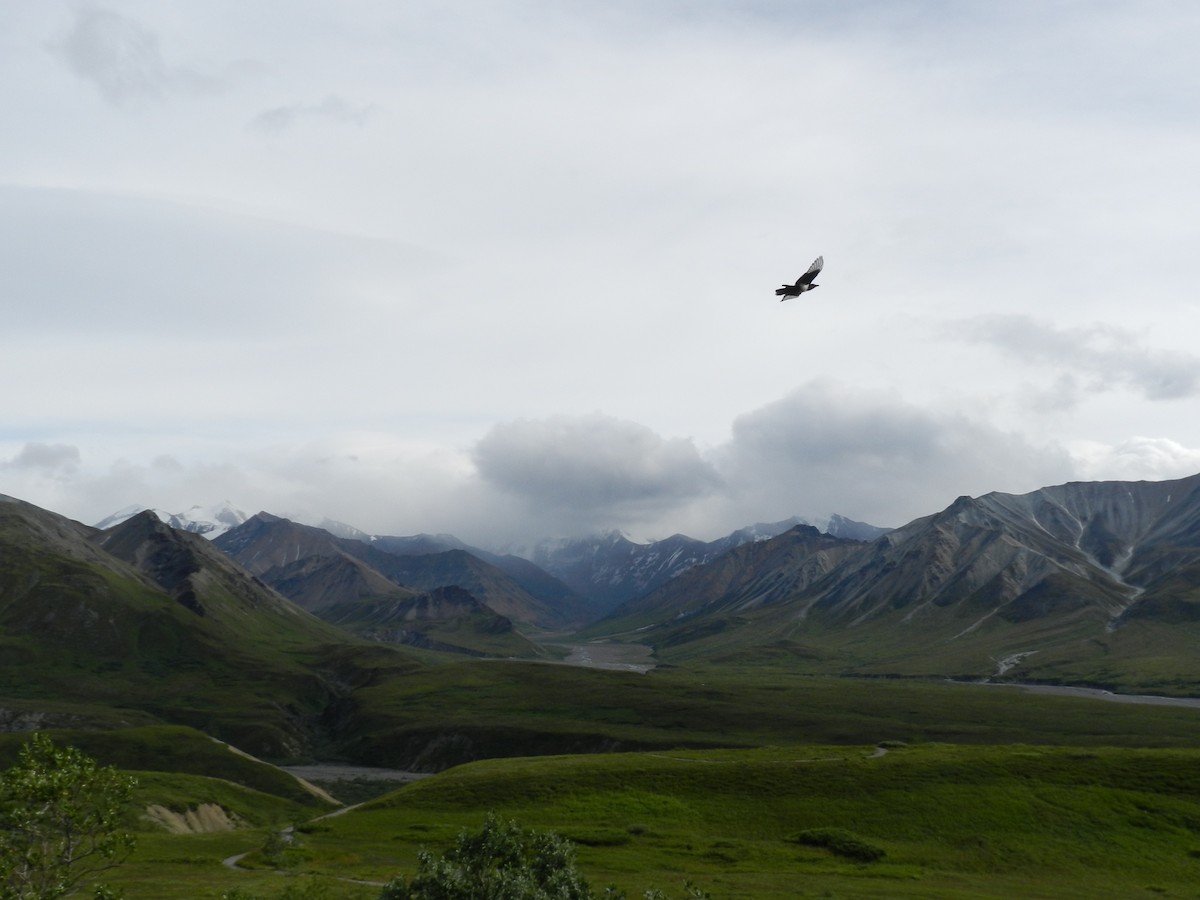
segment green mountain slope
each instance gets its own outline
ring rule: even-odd
[[[217,539],[213,544],[251,572],[316,614],[333,605],[341,607],[358,600],[408,600],[417,594],[449,586],[462,587],[495,612],[521,625],[545,628],[562,628],[571,622],[572,608],[534,595],[506,571],[460,548],[427,553],[391,552],[383,547],[412,548],[393,539],[381,539],[377,544],[335,536],[319,528],[302,525],[261,512]],[[534,581],[526,572],[525,581]],[[543,581],[551,580],[542,572]]]
[[[201,538],[168,528],[149,515],[139,516],[105,533],[8,497],[0,502],[0,684],[27,720],[36,717],[38,700],[47,701],[45,722],[52,724],[65,703],[72,709],[65,721],[80,717],[130,719],[121,710],[137,710],[135,721],[148,714],[160,721],[193,726],[258,754],[276,758],[302,754],[322,740],[322,718],[347,690],[342,682],[355,671],[354,638],[310,615],[248,575]],[[396,659],[396,665],[413,668],[416,663]]]
[[[1200,693],[1200,660],[1195,653],[1200,631],[1200,476],[1168,482],[1067,484],[1022,495],[991,494],[975,499],[963,497],[942,512],[923,518],[834,557],[817,544],[797,544],[795,536],[780,536],[738,559],[729,554],[622,608],[619,617],[589,629],[589,634],[621,634],[655,646],[659,656],[670,661],[707,660],[790,665],[813,672],[991,677],[1083,683],[1134,691],[1187,694]]]
[[[463,588],[451,585],[407,598],[362,599],[334,605],[322,611],[324,619],[354,633],[371,639],[476,656],[545,658],[548,653],[518,632],[510,619],[495,612]]]

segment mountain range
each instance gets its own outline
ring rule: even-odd
[[[783,521],[747,526],[717,540],[705,542],[681,534],[648,543],[635,543],[616,531],[594,537],[541,541],[523,554],[588,600],[594,610],[606,614],[623,603],[651,592],[692,568],[712,562],[736,547],[772,538],[798,525],[817,526],[799,517]],[[890,530],[835,515],[820,523],[825,533],[848,539],[872,539]]]
[[[392,539],[370,541],[336,536],[323,529],[260,512],[212,542],[214,547],[306,610],[329,619],[353,632],[426,646],[434,643],[445,649],[519,656],[538,655],[537,648],[515,632],[512,622],[540,630],[569,627],[583,616],[580,604],[563,585],[523,561],[514,560],[509,572],[463,549],[439,549],[440,544],[414,544]],[[453,619],[454,639],[435,639],[430,632],[445,632]],[[461,590],[452,599],[435,593],[449,587]],[[510,635],[507,646],[496,645],[497,635]],[[404,630],[395,628],[397,622],[406,622]]]
[[[817,670],[874,674],[930,674],[1074,681],[1106,686],[1135,680],[1169,693],[1193,682],[1200,669],[1200,475],[1174,481],[1071,483],[1019,495],[993,493],[977,498],[961,497],[943,511],[919,519],[868,542],[844,542],[800,528],[766,542],[736,549],[718,564],[699,567],[650,594],[625,604],[591,633],[623,634],[654,645],[668,658],[761,658],[772,655],[790,656]]]
[[[508,632],[565,632],[602,618],[616,604],[641,596],[684,572],[717,559],[734,547],[783,532],[792,522],[748,527],[712,543],[679,536],[640,545],[615,532],[589,539],[540,543],[534,551],[537,563],[513,554],[498,554],[471,547],[450,535],[372,536],[359,532],[352,537],[339,537],[325,529],[260,512],[215,538],[213,545],[301,607],[359,634],[466,652],[497,651],[495,637],[506,630],[476,617],[472,628],[457,620],[467,607],[431,601],[427,592],[450,586],[461,589],[484,608],[508,621]],[[857,533],[878,534],[885,530],[837,518],[834,526]],[[508,655],[537,656],[536,644],[508,646]],[[380,627],[383,621],[408,623],[404,629]]]
[[[301,628],[312,642],[336,634],[462,654],[544,658],[551,633],[647,644],[661,662],[705,661],[741,665],[781,664],[815,673],[1045,680],[1180,693],[1194,690],[1200,629],[1200,480],[1200,475],[1171,481],[1069,483],[1018,495],[999,493],[960,498],[947,508],[890,531],[843,520],[827,530],[790,522],[744,529],[717,542],[699,542],[681,535],[641,546],[616,533],[585,541],[544,543],[527,558],[473,549],[449,535],[343,536],[265,513],[252,516],[209,541],[167,525],[147,510],[101,531],[9,499],[9,532],[20,536],[15,561],[4,562],[0,615],[44,641],[97,602],[89,597],[113,577],[137,592],[153,591],[170,601],[172,622],[183,613],[207,622],[204,642],[219,630],[227,652],[255,653],[229,624],[248,606],[266,613],[270,630]],[[48,582],[35,572],[58,570],[76,609],[55,612],[51,629],[27,607]],[[30,646],[9,635],[4,641],[21,653]],[[106,614],[88,612],[86,618],[103,622]]]
[[[577,623],[604,615],[620,604],[656,588],[693,566],[707,563],[740,544],[769,539],[799,524],[812,525],[833,536],[870,540],[890,530],[860,522],[836,514],[822,519],[799,518],[744,527],[708,543],[680,534],[661,540],[636,543],[617,530],[585,537],[542,540],[527,546],[488,550],[465,543],[453,535],[424,533],[408,536],[375,535],[326,517],[314,523],[260,512],[265,521],[312,527],[333,537],[358,541],[395,556],[414,557],[461,550],[506,572],[536,596],[557,608],[571,609],[569,616]],[[209,506],[194,506],[179,514],[149,509],[170,526],[217,540],[252,518],[229,501]],[[149,508],[130,505],[95,524],[101,531]],[[241,548],[247,540],[243,534],[223,546]],[[304,552],[305,541],[298,541],[294,552]],[[311,603],[301,600],[301,605],[311,609]]]

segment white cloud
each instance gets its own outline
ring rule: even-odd
[[[1115,445],[1106,445],[1095,442],[1080,442],[1071,448],[1078,462],[1079,478],[1086,480],[1168,480],[1190,476],[1200,472],[1200,448],[1187,447],[1171,439],[1134,436]]]
[[[1055,387],[1050,389],[1047,405],[1059,407],[1073,405],[1083,393],[1100,393],[1120,389],[1132,390],[1150,401],[1183,399],[1200,394],[1200,356],[1184,351],[1145,346],[1143,337],[1127,328],[1103,323],[1061,328],[1050,322],[1020,315],[989,315],[949,324],[946,329],[950,335],[993,347],[1008,357],[1057,372]]]
[[[862,392],[839,382],[813,382],[734,420],[731,440],[702,453],[688,440],[664,438],[642,424],[599,415],[511,421],[495,425],[468,449],[459,450],[380,434],[354,434],[258,448],[228,445],[219,464],[196,458],[161,456],[139,463],[135,451],[108,464],[65,444],[33,444],[17,449],[1,467],[0,490],[91,523],[131,503],[173,510],[226,499],[251,512],[261,509],[311,522],[327,516],[378,533],[450,532],[479,545],[501,547],[549,536],[580,535],[616,527],[639,539],[661,538],[678,531],[710,540],[749,523],[800,515],[817,520],[832,513],[891,527],[943,509],[959,494],[978,495],[995,490],[1018,493],[1071,480],[1129,480],[1175,478],[1200,470],[1200,452],[1164,438],[1135,438],[1117,445],[1077,442],[1069,448],[1039,444],[961,415],[936,413],[913,405],[893,392]],[[146,440],[134,436],[129,449]]]
[[[251,127],[270,133],[281,133],[306,120],[314,120],[362,126],[378,111],[371,105],[356,104],[331,93],[318,102],[297,102],[269,108],[257,114],[251,122]]]
[[[754,520],[834,511],[886,525],[939,508],[959,493],[1028,489],[1091,471],[1174,475],[1200,443],[1195,292],[1200,125],[1192,114],[1200,73],[1192,41],[1200,10],[1178,3],[947,4],[940,2],[757,3],[329,2],[222,0],[194,4],[44,2],[0,5],[0,99],[13,140],[0,142],[0,295],[7,298],[0,380],[8,389],[0,459],[16,460],[27,443],[79,447],[75,469],[4,468],[4,486],[99,517],[130,503],[182,508],[223,498],[282,511],[301,505],[372,530],[502,533],[545,514],[545,531],[615,526],[639,532],[715,534]],[[771,291],[821,252],[827,264],[820,291],[801,302],[777,303]]]

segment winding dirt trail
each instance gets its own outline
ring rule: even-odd
[[[255,850],[250,850],[224,859],[222,863],[225,867],[236,870],[241,870],[240,861]],[[342,815],[364,804],[360,803],[343,807],[308,821],[316,822]],[[337,877],[334,879],[341,882],[374,887],[384,887],[387,882],[382,882],[348,878]],[[293,843],[294,826],[289,826],[279,831],[285,843]],[[292,874],[284,871],[275,870],[275,875],[286,876]],[[309,874],[302,877],[314,877]]]
[[[407,783],[428,777],[430,773],[423,773],[392,769],[328,764],[320,765],[279,767],[301,780],[335,781],[363,779]],[[315,822],[344,815],[364,804],[358,803],[344,806],[310,820]],[[240,861],[255,850],[251,849],[222,860],[224,867],[240,870]],[[292,826],[279,830],[285,841],[290,844],[294,830]],[[349,879],[338,879],[366,885],[382,887],[382,883]]]

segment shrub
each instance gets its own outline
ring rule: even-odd
[[[515,822],[503,822],[490,813],[481,831],[476,834],[461,832],[454,846],[438,860],[426,850],[419,854],[419,871],[410,884],[401,876],[386,885],[379,900],[592,900],[591,888],[576,868],[573,845],[554,834],[522,830]]]
[[[400,876],[384,887],[378,900],[626,900],[626,894],[611,886],[597,896],[576,868],[573,844],[555,834],[523,830],[514,822],[503,822],[490,813],[478,834],[461,831],[454,846],[438,860],[426,850],[419,854],[419,871],[410,883]],[[709,900],[708,894],[686,881],[684,900]],[[665,893],[652,888],[643,895],[644,900],[671,900]]]
[[[838,828],[815,828],[802,831],[788,839],[796,843],[826,849],[838,856],[860,862],[874,862],[885,857],[885,850],[866,841],[849,831]]]

